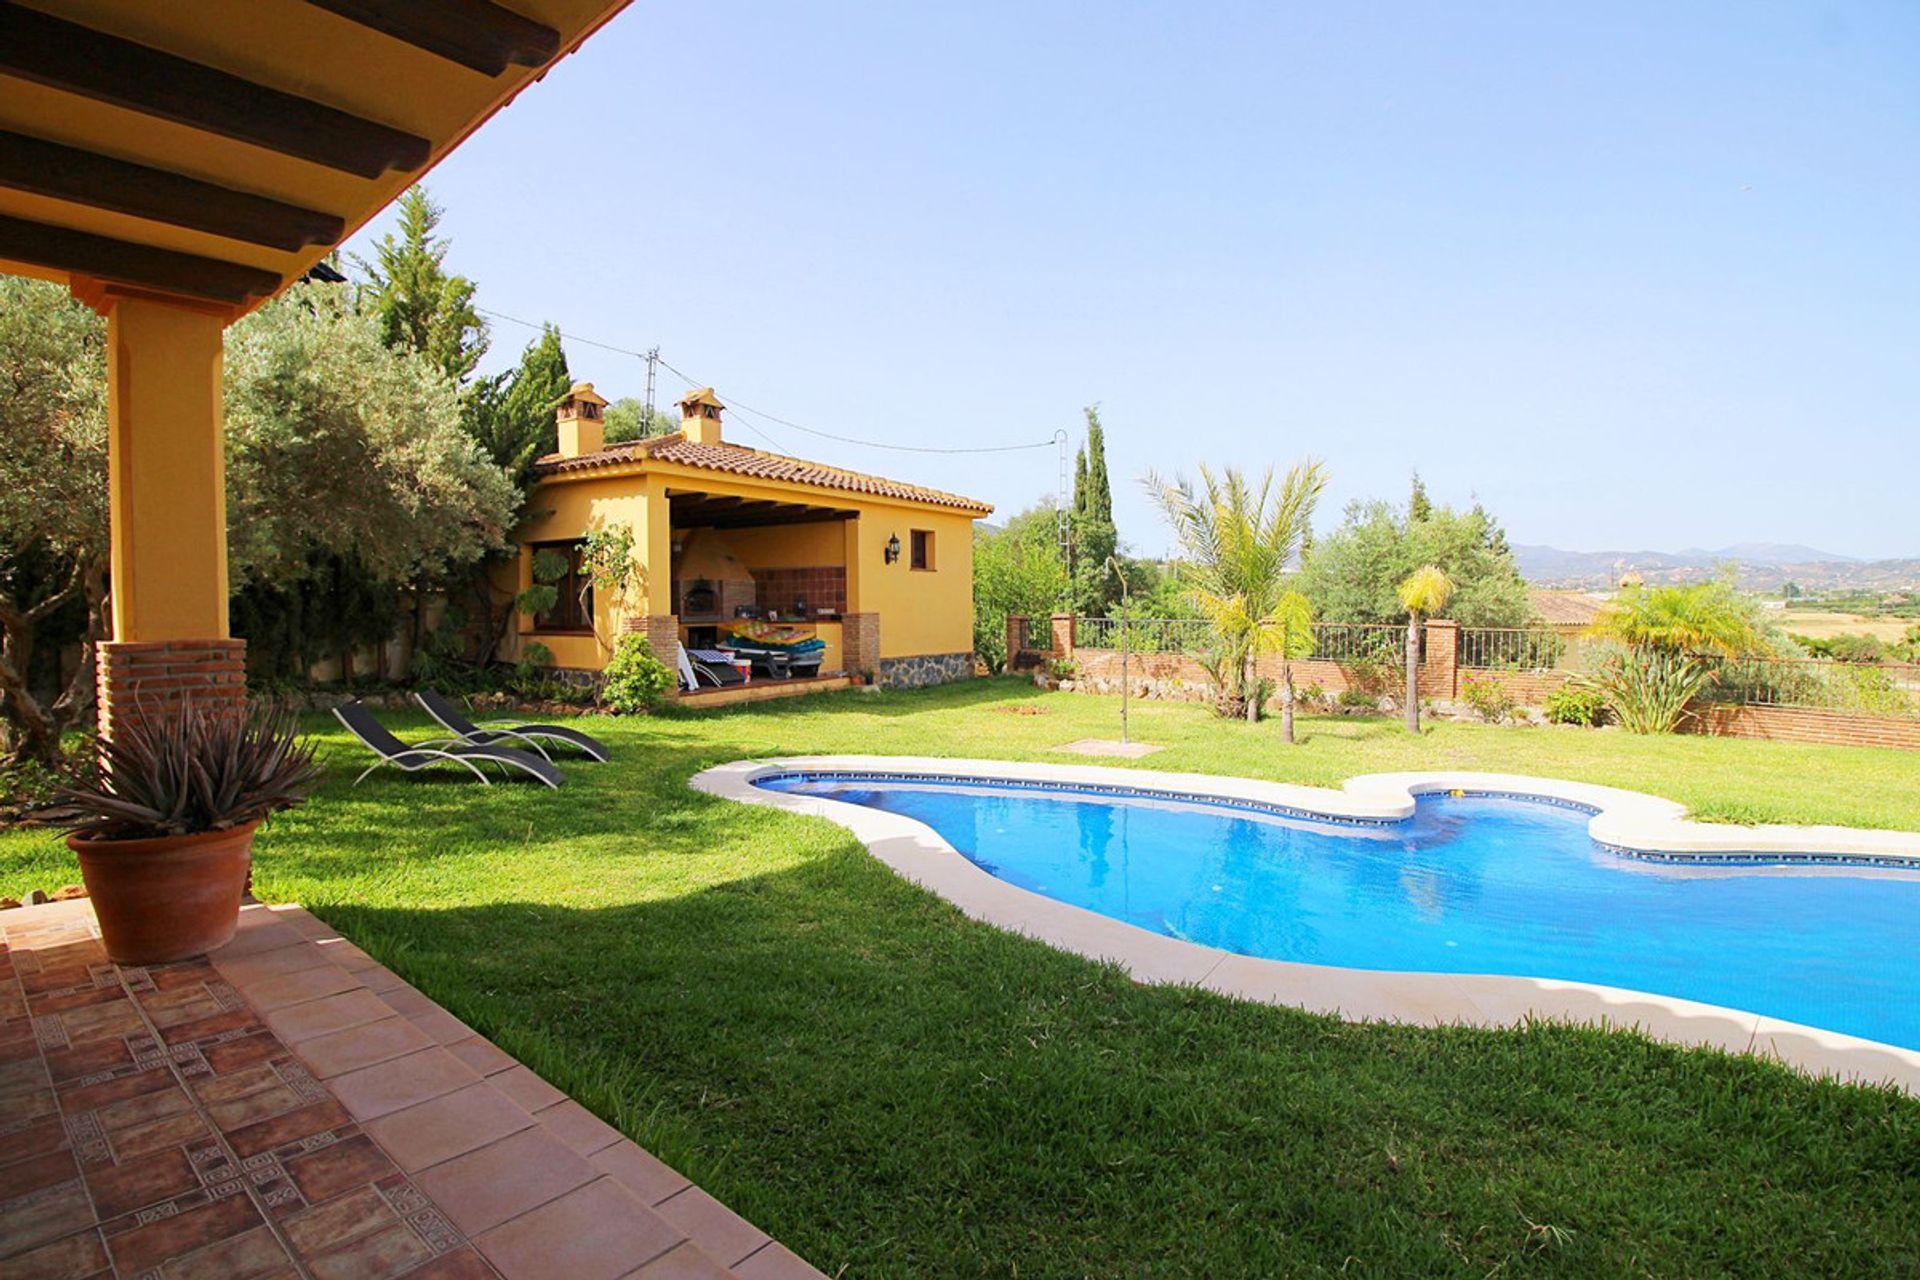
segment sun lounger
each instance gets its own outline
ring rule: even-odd
[[[542,742],[566,744],[583,752],[595,761],[604,762],[609,758],[608,750],[601,742],[584,732],[563,726],[504,720],[475,723],[467,719],[457,706],[431,688],[414,693],[415,699],[432,719],[468,745],[486,745],[502,742],[522,744],[543,758],[551,758]]]
[[[455,738],[408,744],[394,736],[364,703],[347,703],[334,709],[335,716],[377,759],[355,778],[354,786],[384,764],[411,773],[437,763],[457,763],[468,769],[486,785],[491,782],[480,766],[485,763],[521,770],[554,789],[565,779],[557,766],[537,755],[503,746],[467,744]]]

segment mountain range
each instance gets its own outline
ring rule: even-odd
[[[1716,549],[1691,548],[1675,552],[1646,550],[1578,552],[1541,545],[1515,545],[1514,556],[1523,577],[1540,586],[1602,588],[1616,585],[1621,575],[1631,570],[1649,583],[1698,581],[1711,576],[1729,562],[1737,564],[1740,584],[1750,590],[1775,591],[1790,581],[1809,591],[1866,591],[1893,592],[1920,589],[1920,557],[1868,561],[1797,544],[1743,543]]]

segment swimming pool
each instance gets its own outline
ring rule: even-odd
[[[1596,806],[1507,794],[1422,795],[1407,818],[1352,813],[1336,818],[1258,801],[1026,781],[776,769],[751,780],[764,791],[836,801],[921,822],[977,867],[1003,882],[1149,931],[1247,956],[1351,969],[1524,976],[1626,988],[1745,1011],[1920,1050],[1920,970],[1912,953],[1920,931],[1920,872],[1826,860],[1816,865],[1783,861],[1803,854],[1722,848],[1704,865],[1657,861],[1596,842],[1588,827]]]

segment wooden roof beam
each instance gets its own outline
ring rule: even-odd
[[[232,74],[4,0],[0,0],[0,72],[371,179],[391,170],[415,171],[427,164],[433,150],[428,140],[311,100],[251,82]]]
[[[282,282],[276,273],[233,262],[173,251],[12,217],[0,215],[0,257],[39,267],[133,285],[163,293],[241,306],[273,293]]]
[[[176,174],[15,133],[0,130],[0,186],[42,195],[291,252],[316,244],[332,244],[344,235],[344,220],[336,216],[237,191]]]
[[[557,31],[486,0],[306,0],[313,5],[489,77],[498,75],[510,65],[541,67],[557,53],[561,39]]]

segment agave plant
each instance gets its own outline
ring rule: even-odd
[[[63,824],[86,839],[107,840],[143,839],[227,830],[301,804],[321,775],[312,741],[300,736],[296,717],[290,710],[254,708],[246,714],[209,713],[190,704],[164,713],[131,717],[100,745],[100,772],[61,789],[61,799],[72,808]]]

